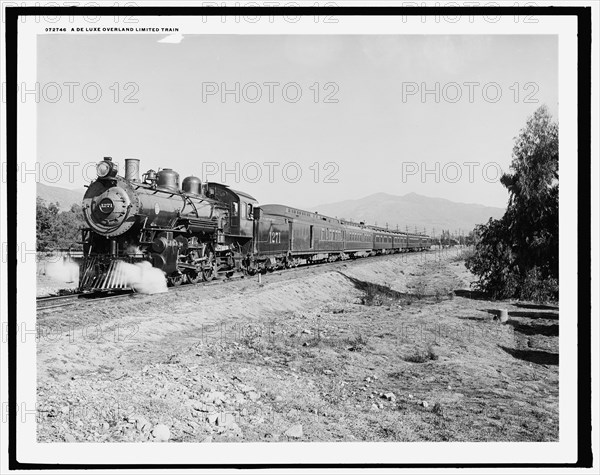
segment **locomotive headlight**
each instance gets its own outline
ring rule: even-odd
[[[97,163],[96,169],[97,175],[100,179],[101,178],[108,176],[112,169],[110,162],[104,161]]]
[[[96,167],[97,175],[99,178],[114,177],[118,174],[118,164],[112,161],[112,157],[105,157],[103,161],[98,163]]]

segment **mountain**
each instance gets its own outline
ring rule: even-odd
[[[84,188],[74,190],[46,185],[37,182],[37,196],[42,198],[47,204],[52,203],[58,203],[60,211],[64,211],[69,210],[73,204],[77,204],[81,205],[86,189]]]
[[[378,193],[362,198],[321,205],[311,210],[324,215],[360,221],[385,227],[387,222],[390,229],[395,229],[397,224],[400,230],[405,230],[407,225],[410,232],[416,227],[422,233],[424,226],[429,234],[434,227],[437,235],[443,230],[457,231],[462,230],[465,234],[477,225],[487,222],[490,217],[499,218],[506,212],[503,208],[489,207],[478,204],[457,203],[446,199],[428,197],[412,193],[402,196],[393,195],[385,193]]]
[[[405,230],[407,225],[410,232],[414,231],[415,225],[420,232],[425,228],[429,234],[434,227],[437,235],[443,230],[457,231],[461,230],[466,233],[474,228],[476,224],[486,223],[490,217],[499,218],[504,214],[504,208],[488,207],[477,204],[459,203],[444,199],[428,197],[412,193],[402,196],[393,195],[385,193],[378,193],[360,199],[337,202],[313,207],[310,211],[317,211],[324,215],[385,226],[387,222],[392,230],[398,225],[400,230]],[[37,195],[47,202],[58,202],[60,210],[69,210],[74,203],[81,204],[85,191],[85,187],[78,190],[61,188],[37,183]]]

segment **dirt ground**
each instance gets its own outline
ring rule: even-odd
[[[203,287],[180,288],[167,294],[143,296],[43,311],[38,314],[38,438],[39,442],[80,441],[109,442],[169,441],[178,442],[281,441],[558,441],[558,308],[518,302],[489,301],[468,290],[473,277],[466,269],[459,250],[418,254],[385,256],[281,272],[255,277]],[[509,322],[499,323],[495,310],[508,309]]]

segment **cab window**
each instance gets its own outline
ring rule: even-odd
[[[232,202],[232,216],[238,216],[238,203],[236,202]]]
[[[247,218],[251,220],[252,218],[253,220],[253,207],[252,203],[248,203],[247,206]]]

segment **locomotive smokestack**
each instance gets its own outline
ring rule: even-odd
[[[139,171],[139,167],[140,159],[135,159],[129,158],[125,160],[125,179],[131,181],[136,182],[140,182]]]

